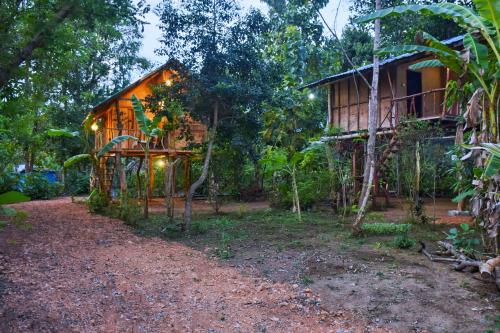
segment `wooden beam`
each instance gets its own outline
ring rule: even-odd
[[[349,131],[351,130],[350,121],[350,101],[350,83],[351,79],[349,78],[348,77],[347,84],[347,117],[348,115],[347,122],[347,131]]]
[[[341,119],[341,114],[340,116],[341,110],[340,102],[341,88],[341,81],[337,82],[337,84],[338,89],[337,90],[337,103],[338,121],[338,126],[340,129]]]
[[[153,158],[154,157],[150,156],[149,161],[149,169],[148,167],[149,177],[150,183],[148,187],[149,197],[149,199],[152,199],[154,183],[154,169]]]

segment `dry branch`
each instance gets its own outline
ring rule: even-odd
[[[453,268],[457,271],[461,271],[467,267],[471,267],[473,271],[479,271],[481,275],[481,281],[490,281],[494,279],[497,287],[500,291],[500,257],[492,258],[484,262],[480,260],[471,259],[456,249],[452,244],[442,241],[437,242],[445,251],[435,251],[440,255],[450,255],[451,258],[437,256],[433,255],[428,251],[424,242],[420,241],[421,247],[418,252],[424,254],[431,262],[449,262],[454,263]]]

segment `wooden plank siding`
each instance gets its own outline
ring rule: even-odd
[[[138,99],[145,100],[152,92],[151,86],[161,84],[167,82],[172,77],[172,72],[165,69],[149,77],[139,84],[132,86],[110,99],[110,102],[106,104],[98,110],[94,110],[94,115],[99,128],[95,136],[95,144],[97,150],[118,135],[130,135],[143,140],[145,139],[143,134],[140,130],[134,114],[131,97],[135,95]],[[152,143],[151,150],[162,151],[167,153],[172,150],[175,154],[182,153],[190,143],[176,138],[181,134],[179,129],[167,137],[157,139]],[[207,127],[203,124],[189,118],[190,131],[194,142],[201,143],[206,139]],[[116,145],[111,152],[123,151],[124,156],[129,152],[136,152],[139,156],[142,150],[138,143],[132,140],[128,140]],[[149,118],[153,119],[153,114],[145,113]],[[163,119],[159,126],[161,127],[166,123]]]
[[[330,126],[340,128],[345,132],[355,132],[368,129],[368,113],[369,89],[364,81],[357,74],[352,76],[340,79],[329,84],[329,108],[328,117]],[[377,127],[382,128],[390,128],[398,118],[407,117],[409,112],[414,112],[417,107],[411,104],[411,99],[403,99],[408,96],[407,77],[407,71],[412,62],[408,62],[385,67],[380,71],[379,86],[379,108],[377,116]],[[422,97],[417,97],[421,103],[421,118],[432,118],[439,117],[443,111],[444,91],[446,84],[446,70],[441,68],[425,68],[420,70],[422,81]],[[371,84],[371,72],[365,73],[366,78]],[[400,100],[393,103],[393,98]],[[414,61],[421,61],[427,58]]]

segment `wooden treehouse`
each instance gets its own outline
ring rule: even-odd
[[[455,74],[447,68],[437,67],[426,67],[416,71],[409,69],[410,65],[424,60],[433,59],[427,52],[405,54],[387,59],[380,62],[379,88],[377,126],[377,135],[379,139],[386,139],[388,143],[387,147],[378,157],[378,169],[375,175],[374,199],[379,191],[379,178],[384,177],[383,172],[390,155],[399,149],[398,131],[405,122],[414,119],[439,123],[448,135],[454,132],[460,111],[457,104],[450,107],[445,106],[445,93],[447,82],[456,78]],[[354,138],[367,137],[368,121],[368,106],[370,89],[358,73],[361,73],[371,85],[373,64],[356,69],[330,76],[308,84],[304,88],[323,87],[327,89],[328,97],[327,124],[329,128],[335,128],[339,129],[339,134],[332,137],[323,137],[323,141],[333,140],[352,149],[352,170],[355,181],[355,193],[361,187],[364,159],[363,153],[365,149],[364,144]],[[443,42],[453,49],[461,49],[463,36],[458,36]]]
[[[121,135],[131,135],[145,142],[145,136],[140,130],[134,115],[131,98],[134,95],[144,103],[145,99],[153,93],[152,87],[163,84],[171,85],[174,79],[173,62],[169,62],[151,72],[95,106],[91,111],[95,119],[92,129],[95,133],[95,149],[98,150],[114,138]],[[188,142],[184,139],[179,140],[180,129],[173,131],[162,137],[156,138],[150,143],[150,157],[149,161],[150,179],[149,189],[150,193],[153,187],[155,173],[154,162],[163,166],[170,161],[181,158],[183,167],[183,181],[185,193],[190,184],[190,168],[193,152],[187,148],[190,143],[201,143],[205,140],[207,133],[207,126],[188,117],[188,125],[192,139]],[[118,157],[134,158],[139,160],[139,170],[142,165],[145,157],[145,153],[141,144],[134,140],[128,140],[118,144],[107,154],[101,158],[100,162],[105,172],[105,178],[106,190],[110,193]],[[154,115],[146,111],[146,115],[152,119]],[[160,129],[166,123],[163,119],[159,125]],[[174,176],[176,173],[177,163],[174,167]]]

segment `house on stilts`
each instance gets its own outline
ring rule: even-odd
[[[445,92],[448,81],[457,79],[456,75],[449,68],[439,67],[427,67],[416,70],[411,70],[410,65],[426,60],[434,59],[434,55],[424,52],[419,52],[392,57],[380,62],[379,92],[377,124],[377,141],[384,140],[387,144],[385,150],[378,154],[378,169],[375,175],[374,199],[383,192],[388,199],[387,189],[380,187],[380,179],[384,177],[383,170],[391,154],[398,150],[398,132],[403,124],[411,119],[416,119],[436,123],[443,129],[443,137],[452,141],[456,130],[457,122],[460,114],[459,105],[446,106],[445,99]],[[352,149],[352,171],[355,182],[354,189],[357,194],[361,186],[363,176],[365,143],[358,138],[367,137],[368,121],[368,105],[370,89],[360,75],[361,73],[371,85],[373,64],[326,77],[303,86],[310,89],[320,87],[326,89],[328,94],[327,124],[328,128],[336,128],[340,132],[334,136],[324,136],[321,141],[333,140]],[[458,50],[463,48],[463,36],[459,36],[443,41],[449,47]]]
[[[164,85],[171,86],[178,77],[178,72],[174,69],[179,68],[177,61],[170,61],[144,76],[103,101],[94,107],[89,113],[95,118],[91,129],[95,132],[95,140],[94,147],[96,152],[117,136],[124,135],[134,136],[144,142],[145,138],[139,127],[133,111],[132,99],[134,95],[144,103],[147,98],[153,95],[153,86]],[[149,162],[150,178],[149,191],[152,192],[155,176],[155,164],[164,165],[170,161],[180,158],[182,162],[174,165],[174,179],[176,179],[176,167],[181,166],[183,170],[183,189],[186,193],[191,183],[190,169],[193,152],[188,146],[193,143],[202,143],[207,137],[207,126],[186,116],[190,134],[190,140],[180,139],[182,129],[170,132],[166,136],[155,138],[150,145],[150,158]],[[138,160],[139,170],[143,164],[145,153],[139,142],[132,140],[127,140],[116,145],[106,154],[99,159],[104,173],[106,190],[110,195],[113,182],[113,177],[115,173],[116,159],[122,157]],[[146,109],[146,116],[152,119],[154,115]],[[159,124],[160,128],[167,122],[163,119]]]

